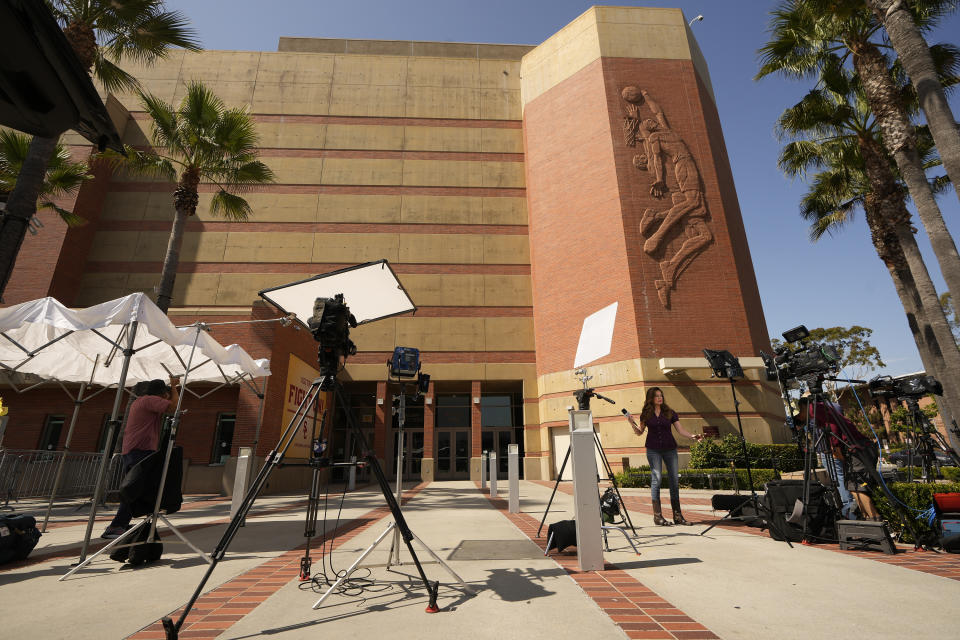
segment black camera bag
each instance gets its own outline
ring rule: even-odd
[[[797,501],[803,499],[804,484],[802,480],[780,480],[767,483],[763,503],[768,513],[769,535],[776,540],[788,539],[792,542],[800,542],[803,538],[803,522],[794,523],[786,521],[794,511]],[[832,504],[832,491],[819,483],[811,482],[808,501],[804,512],[807,520],[806,527],[808,536],[817,542],[837,541],[835,522],[836,518],[836,505]]]
[[[36,519],[27,515],[0,515],[0,564],[26,559],[34,548],[42,535],[36,526]]]

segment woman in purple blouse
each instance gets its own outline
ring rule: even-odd
[[[647,456],[651,469],[651,493],[655,525],[667,526],[671,524],[662,516],[660,497],[660,489],[662,478],[662,464],[666,465],[670,486],[670,497],[674,523],[678,525],[692,524],[683,518],[679,504],[677,443],[672,433],[671,427],[684,437],[700,441],[704,436],[691,434],[680,425],[678,416],[664,401],[663,393],[659,387],[653,387],[647,391],[644,405],[640,415],[639,426],[632,415],[627,414],[627,419],[637,435],[642,435],[648,428],[650,432],[645,443]]]

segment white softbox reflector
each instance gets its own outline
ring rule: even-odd
[[[619,303],[615,302],[584,318],[574,363],[575,369],[609,354],[611,349],[616,314]]]
[[[359,325],[417,310],[415,306],[385,259],[350,267],[288,284],[260,291],[259,295],[283,312],[295,315],[297,321],[306,326],[313,313],[316,298],[332,298],[337,294],[343,294],[345,302]]]

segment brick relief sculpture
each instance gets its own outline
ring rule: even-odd
[[[680,275],[698,255],[704,251],[713,240],[713,235],[706,221],[708,215],[700,172],[684,140],[670,128],[662,110],[646,91],[632,85],[623,88],[621,93],[627,113],[624,119],[625,141],[628,147],[642,146],[642,152],[633,156],[633,164],[638,170],[646,172],[653,178],[649,191],[654,198],[661,200],[669,194],[673,205],[663,210],[645,209],[641,219],[640,232],[644,239],[643,252],[658,260],[662,278],[655,281],[658,297],[665,308],[669,308],[669,295]],[[685,238],[679,249],[671,256],[667,254],[668,235],[677,226]],[[676,181],[675,190],[668,186],[666,173],[671,164]],[[645,118],[640,113],[644,105],[653,117]]]

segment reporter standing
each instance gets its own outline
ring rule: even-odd
[[[680,435],[698,441],[702,440],[702,435],[689,433],[680,425],[678,415],[665,403],[662,390],[656,386],[647,391],[644,405],[640,414],[640,425],[631,414],[625,413],[627,419],[636,434],[641,436],[647,429],[651,430],[645,442],[648,461],[651,468],[651,493],[654,515],[654,524],[662,526],[669,526],[669,522],[663,518],[660,497],[660,488],[662,481],[662,465],[666,465],[670,489],[670,496],[674,525],[691,525],[681,514],[679,499],[679,487],[677,443],[671,430],[675,428]]]

